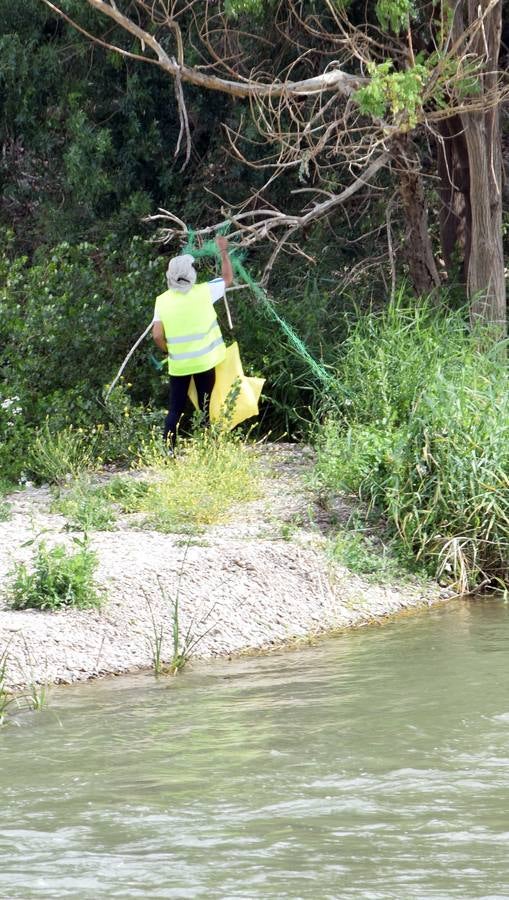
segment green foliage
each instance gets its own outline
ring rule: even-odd
[[[320,436],[318,472],[327,487],[354,492],[385,515],[406,551],[415,555],[432,573],[455,583],[464,591],[486,580],[509,581],[509,386],[506,366],[495,353],[484,353],[482,333],[468,334],[461,313],[442,314],[429,306],[405,307],[401,302],[392,305],[381,315],[361,318],[346,341],[337,377],[349,388],[350,405],[343,406],[341,418],[330,417]]]
[[[145,66],[96,47],[37,0],[2,0],[0,23],[0,135],[2,146],[0,169],[3,187],[0,203],[0,220],[16,227],[16,248],[31,253],[42,244],[51,247],[66,240],[73,244],[85,240],[101,242],[107,234],[114,232],[118,243],[124,243],[141,228],[140,217],[169,202],[168,198],[179,198],[177,212],[182,212],[189,192],[189,211],[195,219],[206,204],[200,187],[194,188],[221,142],[216,111],[227,108],[229,100],[190,88],[186,97],[196,152],[184,176],[179,171],[182,159],[172,159],[179,128],[177,104],[169,98],[169,77],[155,66]],[[91,32],[101,33],[104,19],[87,4],[66,0],[64,10]],[[187,30],[193,28],[193,17],[180,21],[186,43]],[[113,42],[126,43],[120,29],[111,35]],[[187,62],[192,62],[193,49],[187,51]],[[210,184],[208,171],[202,180]]]
[[[37,452],[42,451],[45,465],[44,442],[50,434],[83,428],[83,442],[91,445],[103,460],[127,461],[137,454],[141,440],[147,438],[157,417],[138,402],[158,396],[163,384],[147,365],[148,343],[140,349],[128,371],[133,383],[119,386],[105,404],[103,397],[104,386],[111,381],[123,356],[150,320],[154,299],[164,284],[164,260],[136,238],[126,254],[106,244],[100,249],[86,243],[75,247],[65,244],[54,249],[51,255],[29,267],[25,258],[10,259],[5,251],[0,257],[0,474],[15,482],[25,470],[28,455],[38,477],[46,477],[31,449],[40,421],[48,421],[37,439]]]
[[[430,73],[426,65],[419,63],[402,71],[393,71],[393,63],[390,59],[380,64],[368,63],[368,70],[371,76],[370,83],[356,92],[356,96],[361,112],[376,118],[384,118],[388,112],[392,118],[398,119],[398,125],[406,124],[409,130],[413,129],[419,120],[422,109],[424,89]]]
[[[129,394],[130,382],[129,387],[120,382],[104,402],[104,418],[107,424],[97,424],[95,431],[95,437],[97,458],[99,462],[113,462],[129,464],[139,458],[140,448],[159,435],[161,428],[161,413],[143,405],[133,403]]]
[[[329,541],[329,552],[334,560],[345,567],[350,571],[376,582],[402,581],[416,574],[416,564],[411,555],[403,551],[401,544],[396,541],[383,541],[362,522],[362,517],[353,517],[346,527],[339,529]]]
[[[95,485],[86,479],[80,478],[67,490],[62,490],[52,505],[52,511],[60,513],[66,517],[69,530],[82,530],[86,532],[93,530],[110,530],[116,526],[116,509],[126,513],[133,513],[141,510],[149,490],[149,484],[131,476],[116,476],[102,485]]]
[[[265,314],[259,302],[243,291],[241,301],[236,303],[234,314],[244,367],[247,373],[267,378],[264,392],[270,399],[269,405],[261,407],[260,428],[263,434],[272,429],[276,437],[286,434],[294,436],[305,433],[313,416],[313,411],[324,390],[323,386],[311,370],[305,359],[299,355],[275,322]],[[321,285],[314,272],[300,273],[299,278],[283,265],[272,292],[272,299],[276,310],[295,330],[309,351],[318,360],[330,364],[334,358],[334,349],[341,323],[337,310],[341,308],[337,298],[332,297],[328,285]]]
[[[23,412],[19,396],[9,389],[8,385],[0,385],[0,488],[8,483],[17,481],[20,474],[21,460],[25,460],[28,446],[31,438],[31,434],[24,421]]]
[[[383,29],[392,31],[397,34],[409,25],[410,18],[414,11],[414,3],[410,0],[377,0],[375,8],[378,20]]]
[[[181,443],[181,450],[178,457],[169,459],[163,452],[159,443],[146,447],[141,464],[155,475],[155,480],[149,482],[146,494],[141,498],[140,509],[146,514],[148,526],[163,532],[188,531],[226,520],[232,504],[256,498],[258,491],[258,467],[253,455],[239,437],[226,434],[216,434],[210,430],[203,430],[190,440]]]
[[[114,509],[101,489],[93,486],[88,482],[80,478],[74,485],[65,492],[61,492],[52,505],[52,511],[61,513],[67,520],[69,530],[87,532],[93,530],[111,530],[115,525],[116,518]]]
[[[149,486],[146,482],[131,476],[117,476],[98,489],[98,493],[109,500],[119,505],[123,512],[128,513],[138,512],[141,508],[144,500],[149,490]]]
[[[37,431],[29,449],[26,460],[26,464],[29,470],[38,480],[52,484],[58,484],[76,478],[93,467],[94,459],[92,449],[82,429],[75,429],[71,426],[58,432],[51,431],[47,421],[44,426]]]
[[[87,539],[79,540],[75,538],[74,542],[77,546],[76,552],[69,551],[63,544],[48,549],[43,541],[38,546],[31,572],[24,563],[16,563],[10,575],[9,604],[15,610],[31,608],[52,611],[67,607],[82,609],[101,606],[101,598],[97,591],[93,578],[97,565],[96,553],[90,550]]]
[[[25,387],[25,396],[20,400],[27,418],[40,417],[39,395],[44,394],[44,411],[59,417],[62,424],[82,424],[94,415],[100,421],[100,401],[103,386],[114,376],[115,363],[151,318],[154,298],[163,285],[163,259],[147,249],[141,240],[134,239],[127,256],[106,243],[100,248],[85,243],[72,247],[65,243],[53,250],[52,254],[31,267],[21,258],[12,263],[5,255],[0,263],[5,278],[0,294],[2,352],[0,362],[11,396]],[[27,396],[27,386],[36,384],[38,388],[36,395]]]

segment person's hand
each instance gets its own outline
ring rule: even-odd
[[[220,235],[216,237],[216,244],[218,248],[221,252],[229,250],[228,249],[228,240],[225,236],[221,235]]]

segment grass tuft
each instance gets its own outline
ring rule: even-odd
[[[6,719],[8,709],[12,702],[12,697],[6,686],[6,671],[8,659],[8,650],[6,647],[0,654],[0,726],[3,725]]]
[[[71,427],[65,428],[53,434],[46,422],[37,432],[31,446],[28,450],[27,463],[30,471],[38,481],[53,484],[60,484],[79,477],[83,473],[92,469],[94,465],[93,451],[89,440],[81,430],[76,430]]]
[[[74,531],[82,531],[87,532],[91,530],[106,531],[114,528],[116,520],[115,512],[106,492],[100,487],[92,487],[88,481],[80,478],[67,490],[59,494],[53,503],[51,508],[52,512],[58,512],[67,518],[67,529]]]
[[[146,513],[148,526],[163,532],[196,530],[204,526],[224,521],[234,503],[249,501],[258,495],[258,467],[253,455],[242,440],[230,435],[218,435],[207,429],[190,440],[183,442],[177,458],[169,459],[158,445],[152,445],[144,450],[142,466],[148,470],[153,478],[148,484],[145,495],[140,498],[139,509]]]
[[[146,482],[127,476],[116,476],[105,485],[98,489],[98,493],[106,499],[115,503],[126,513],[132,513],[140,511],[144,499],[148,493],[149,487]]]

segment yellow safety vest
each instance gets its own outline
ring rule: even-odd
[[[213,368],[225,359],[226,350],[217,319],[208,283],[196,284],[186,293],[170,289],[156,298],[155,313],[162,323],[168,348],[168,367],[170,375],[182,375],[197,374]]]

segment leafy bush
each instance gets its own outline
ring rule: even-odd
[[[37,548],[32,571],[23,563],[16,564],[10,574],[11,580],[9,602],[13,609],[24,609],[28,608],[56,610],[66,607],[74,607],[80,609],[100,606],[101,600],[96,588],[93,578],[97,565],[96,554],[90,549],[86,539],[80,540],[74,539],[78,547],[74,553],[61,544],[49,550],[42,541]]]
[[[156,435],[160,439],[163,417],[159,411],[154,411],[151,407],[133,403],[128,392],[129,388],[120,382],[104,402],[104,424],[100,423],[93,430],[96,455],[98,462],[130,463],[138,458],[142,447],[151,441]]]
[[[338,378],[349,396],[339,415],[328,418],[319,436],[318,474],[328,488],[353,491],[386,516],[404,546],[435,575],[453,581],[462,592],[481,583],[509,581],[509,377],[497,348],[485,353],[483,332],[468,334],[461,312],[445,314],[425,305],[405,307],[400,300],[378,317],[372,314],[360,319],[345,343],[343,358],[338,368]]]
[[[102,420],[102,393],[104,385],[112,379],[122,358],[150,320],[155,297],[164,285],[164,260],[139,239],[134,238],[126,251],[116,250],[108,240],[99,247],[86,243],[75,245],[61,244],[32,266],[22,257],[11,260],[5,252],[0,256],[0,271],[2,286],[0,290],[0,360],[9,398],[17,394],[28,420],[37,421],[49,414],[56,429],[71,424],[83,426]],[[130,371],[136,388],[136,398],[145,398],[152,393],[153,374],[147,365],[142,350],[133,361]]]

